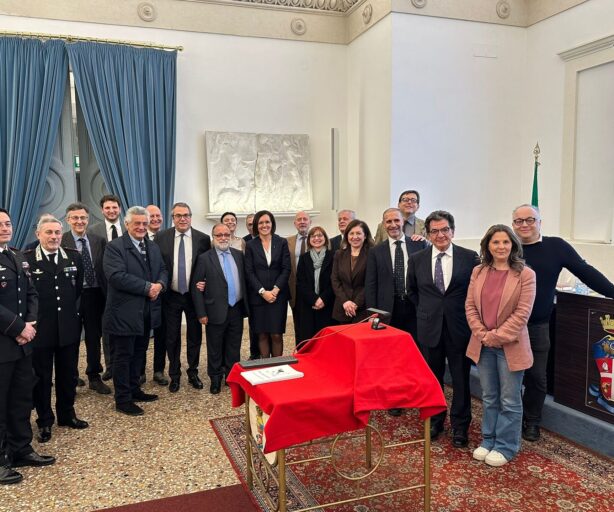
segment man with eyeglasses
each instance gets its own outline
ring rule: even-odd
[[[553,307],[557,281],[561,270],[565,268],[596,292],[610,298],[614,298],[614,285],[602,274],[583,259],[570,244],[560,238],[541,235],[541,217],[538,207],[525,204],[514,209],[512,220],[513,230],[522,242],[524,257],[528,265],[535,271],[537,280],[536,296],[528,327],[534,361],[532,368],[525,371],[524,379],[523,410],[523,439],[533,442],[540,438],[540,426],[544,402],[547,390],[547,364],[550,347],[549,322]]]
[[[87,231],[89,220],[89,209],[85,204],[76,202],[69,205],[66,209],[66,221],[70,227],[69,231],[65,232],[62,237],[62,246],[79,251],[84,266],[83,287],[80,298],[79,314],[85,337],[87,364],[86,373],[89,383],[89,388],[100,394],[110,394],[111,390],[101,379],[102,368],[101,356],[102,317],[105,306],[105,288],[106,284],[102,264],[104,251],[107,243],[106,239]],[[107,364],[107,371],[111,372],[110,355]]]
[[[296,307],[296,272],[299,259],[302,254],[308,250],[307,243],[307,237],[311,224],[311,217],[304,211],[300,211],[295,214],[294,223],[297,233],[288,237],[287,240],[291,258],[291,273],[288,280],[288,284],[290,291],[290,304],[293,314],[293,321],[295,337],[296,344],[303,340],[298,339],[301,319],[299,313],[299,308]]]
[[[425,234],[425,224],[423,220],[416,217],[415,214],[418,210],[420,206],[420,196],[418,191],[414,190],[406,190],[400,194],[397,207],[401,212],[403,220],[402,230],[405,235],[415,240],[423,239]],[[383,222],[378,225],[375,237],[375,243],[376,245],[387,239],[388,235]]]
[[[197,260],[192,279],[191,291],[196,313],[200,323],[206,326],[207,372],[211,380],[210,394],[220,394],[222,379],[228,376],[233,365],[240,360],[240,353],[243,330],[243,320],[247,315],[248,309],[245,293],[244,257],[242,251],[230,247],[231,234],[230,229],[221,222],[213,227],[212,233],[214,249],[201,254]],[[200,291],[194,283],[206,281],[205,292]]]
[[[470,361],[465,355],[471,334],[465,314],[465,301],[473,268],[481,262],[475,251],[464,248],[452,243],[455,231],[454,217],[447,211],[434,211],[426,218],[425,225],[432,246],[415,254],[409,259],[408,286],[411,300],[416,305],[417,336],[427,362],[443,389],[446,358],[452,379],[453,396],[450,411],[450,421],[452,429],[452,445],[458,449],[468,445],[468,430],[471,420],[471,402],[469,382]],[[444,431],[445,411],[431,418],[430,439],[435,439]]]
[[[29,265],[21,253],[9,247],[12,236],[12,224],[8,211],[0,207],[0,485],[14,484],[20,482],[24,477],[13,468],[25,466],[41,466],[53,464],[56,458],[38,454],[31,446],[33,436],[30,421],[32,406],[32,389],[34,385],[31,342],[36,334],[36,323],[38,303],[36,290],[30,278]]]
[[[180,363],[181,343],[181,316],[185,313],[187,332],[186,349],[188,366],[187,373],[189,382],[196,390],[204,387],[198,375],[198,369],[202,339],[202,327],[196,315],[189,287],[190,279],[199,255],[211,249],[211,241],[209,236],[202,232],[192,228],[192,212],[188,203],[178,202],[173,205],[171,213],[174,227],[159,232],[154,242],[159,246],[169,274],[169,288],[163,299],[164,322],[166,331],[166,347],[169,360],[170,393],[176,393],[180,388],[181,367]]]

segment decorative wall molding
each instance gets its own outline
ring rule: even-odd
[[[150,22],[154,21],[157,17],[157,13],[154,6],[150,3],[146,2],[143,2],[138,5],[137,10],[138,15],[143,21]]]
[[[243,2],[253,4],[275,5],[295,8],[313,9],[323,11],[332,11],[344,13],[360,1],[358,0],[232,0],[238,2]]]
[[[510,15],[511,11],[511,7],[509,3],[505,0],[499,0],[496,6],[496,11],[499,18],[503,19],[507,19]]]
[[[586,43],[560,53],[558,54],[561,59],[566,62],[575,59],[610,48],[614,47],[614,34],[588,43]]]

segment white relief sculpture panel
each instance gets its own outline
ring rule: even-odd
[[[210,212],[215,213],[232,211],[238,214],[254,212],[264,208],[275,212],[292,212],[300,210],[311,210],[313,206],[310,163],[309,140],[308,135],[294,134],[264,134],[206,131],[207,168]]]

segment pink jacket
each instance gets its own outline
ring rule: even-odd
[[[474,268],[471,278],[465,306],[467,319],[472,335],[466,352],[467,356],[477,364],[483,344],[487,346],[495,346],[503,348],[510,371],[517,371],[526,369],[531,367],[533,363],[533,356],[530,346],[527,324],[534,302],[536,291],[536,279],[534,271],[526,266],[520,273],[513,270],[509,271],[504,287],[497,315],[497,328],[489,331],[483,323],[481,315],[481,296],[488,269],[480,265]]]

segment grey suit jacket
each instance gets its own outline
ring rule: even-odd
[[[92,257],[92,261],[98,282],[98,283],[106,293],[106,280],[103,268],[103,257],[107,242],[106,238],[103,238],[91,232],[86,232],[88,241],[90,248]],[[61,244],[64,247],[77,250],[74,238],[70,230],[63,234]]]
[[[221,324],[226,321],[228,309],[228,285],[216,250],[213,248],[198,257],[191,279],[190,289],[197,318],[208,317],[208,321],[213,324]],[[241,302],[243,317],[247,316],[248,311],[244,264],[244,257],[242,252],[233,248],[229,248],[236,264],[239,276],[239,284],[243,300]],[[196,283],[200,281],[206,281],[205,292],[200,292],[196,287]]]
[[[103,222],[95,224],[91,226],[88,226],[87,231],[88,234],[91,233],[96,235],[104,239],[105,241],[110,242],[107,236],[106,225],[104,221]],[[120,222],[122,231],[122,233],[118,235],[121,236],[126,230],[121,219],[120,218]]]

